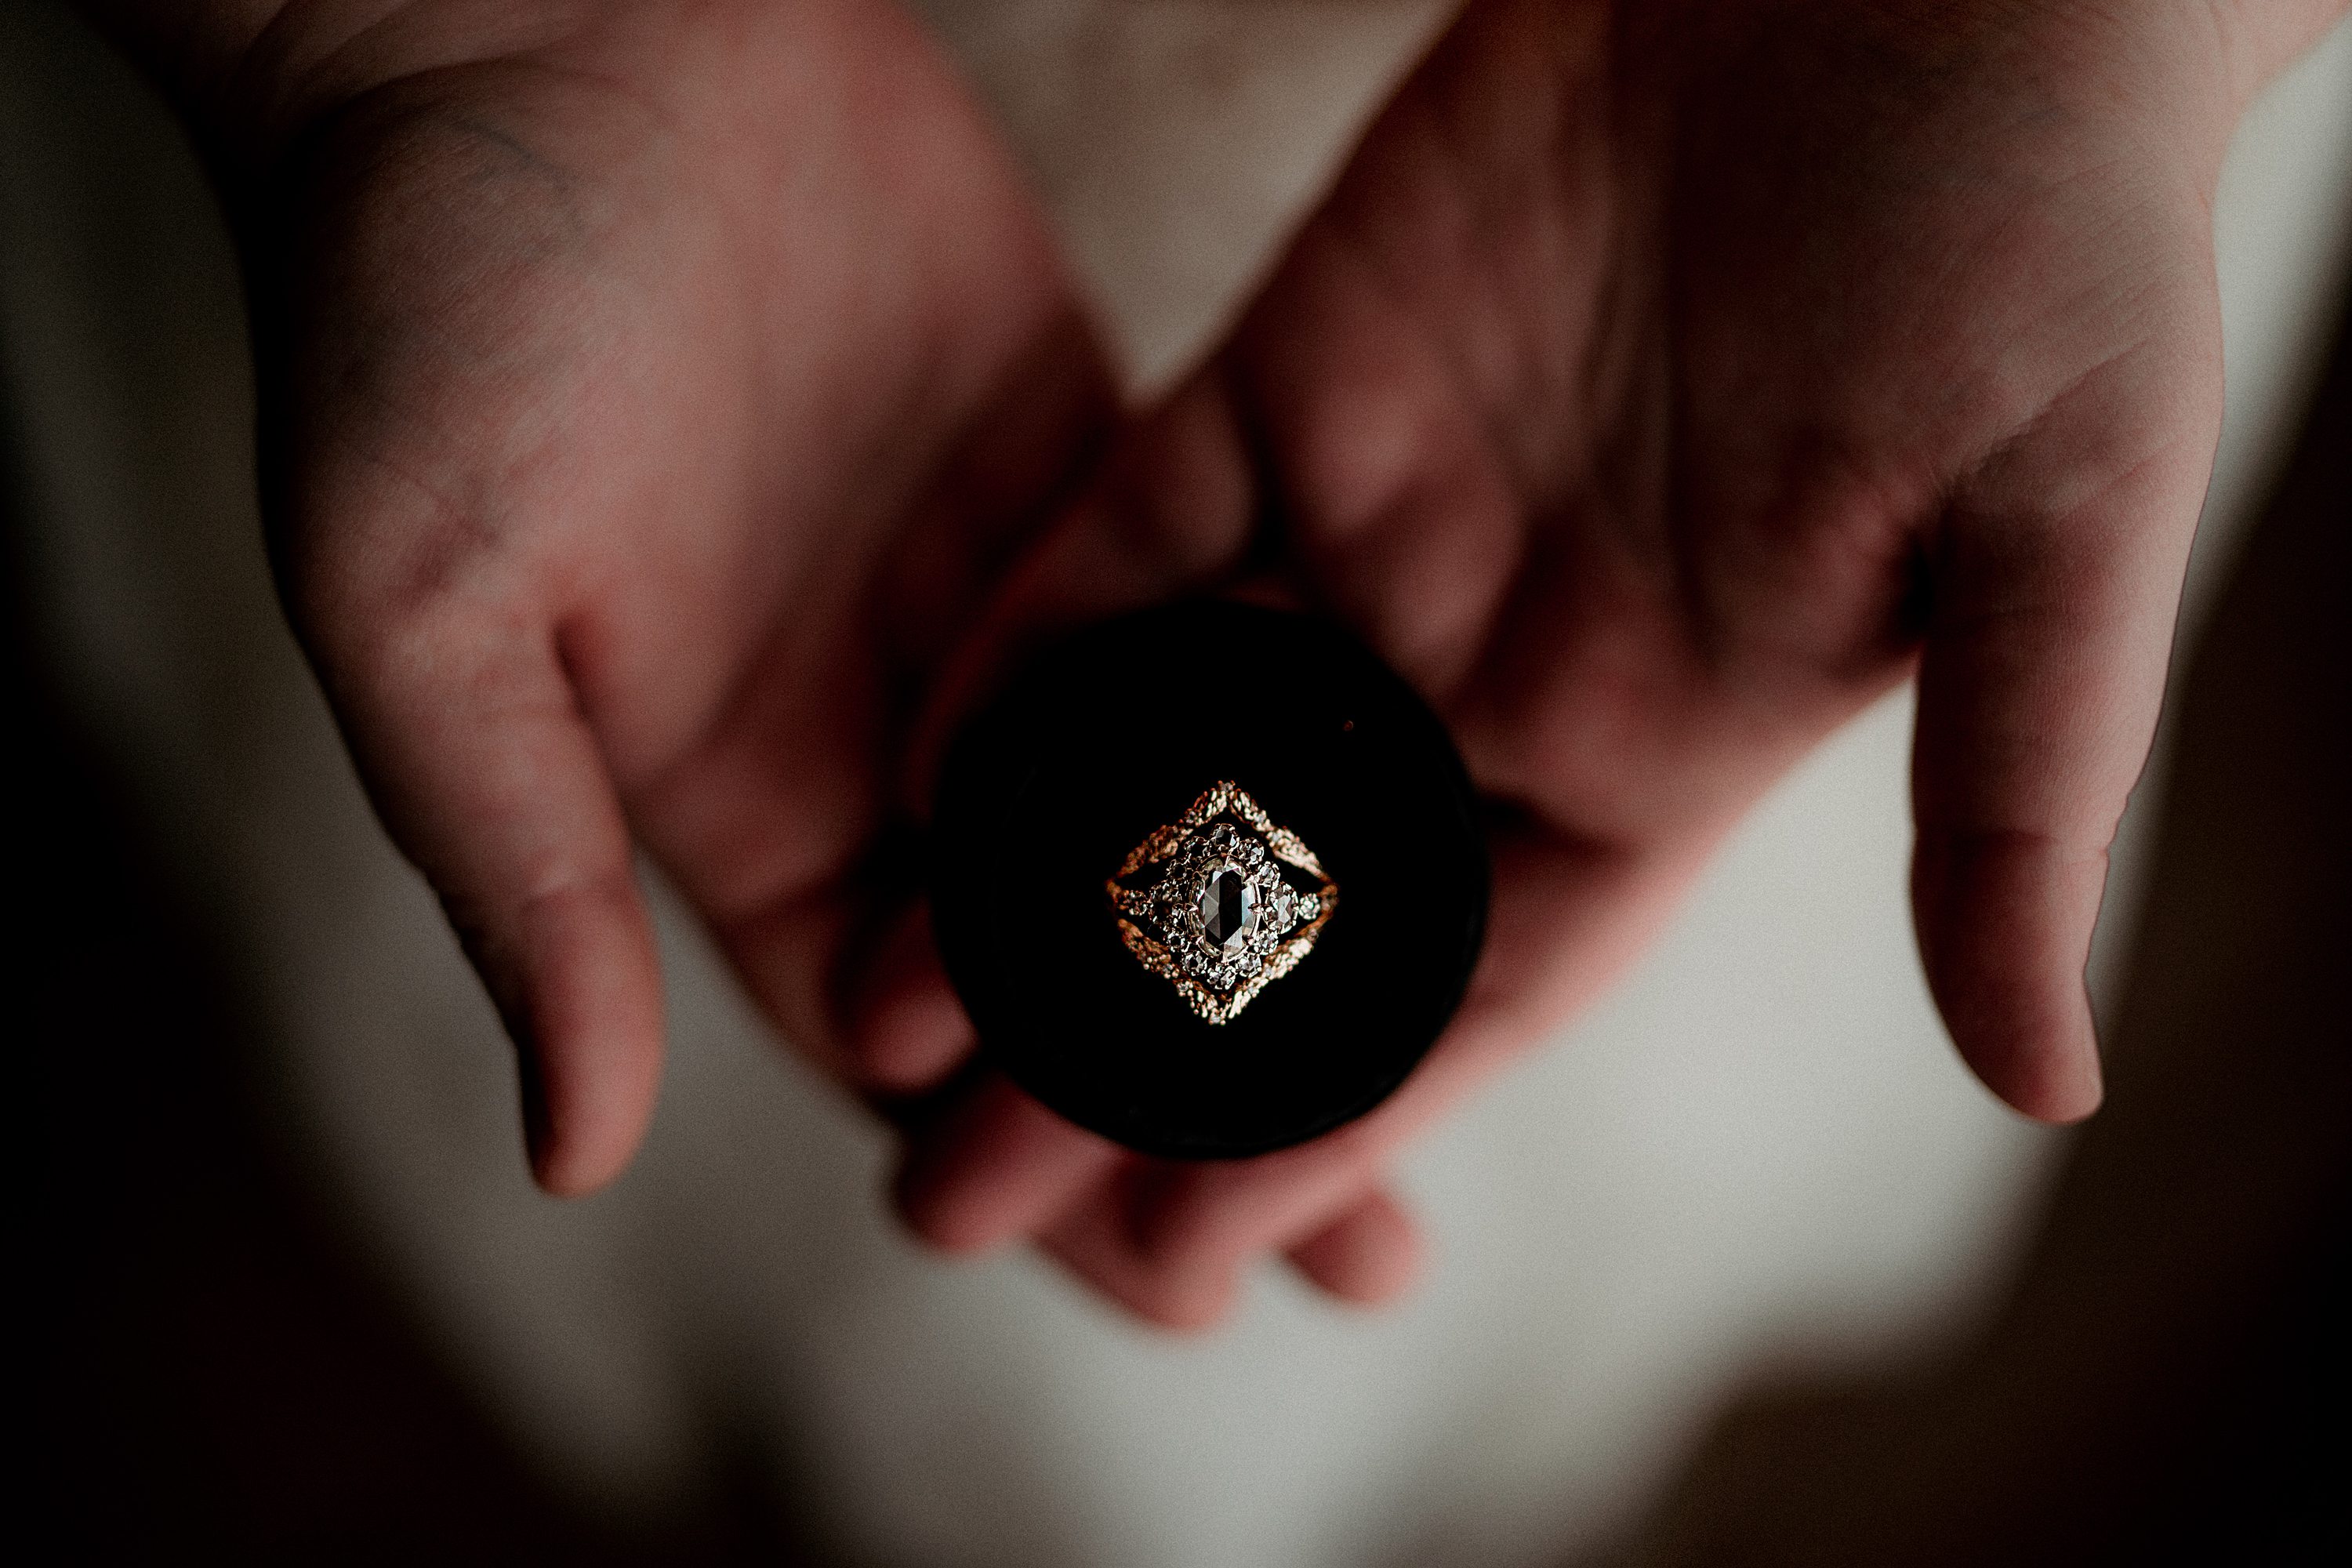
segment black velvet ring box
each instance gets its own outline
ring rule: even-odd
[[[1406,1079],[1458,1007],[1484,935],[1488,872],[1477,800],[1443,725],[1413,691],[1349,632],[1320,618],[1212,600],[1163,607],[1092,627],[1034,658],[960,735],[943,769],[933,823],[933,925],[949,973],[978,1027],[985,1057],[1058,1114],[1140,1152],[1177,1158],[1242,1158],[1304,1142],[1366,1113]],[[1141,844],[1229,780],[1318,858],[1339,893],[1311,950],[1224,1022],[1212,1022],[1123,942],[1108,884]],[[1234,885],[1208,880],[1201,893],[1212,931],[1242,910]],[[1303,906],[1315,879],[1287,868]]]

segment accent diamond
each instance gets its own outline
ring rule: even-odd
[[[1276,826],[1247,793],[1228,779],[1205,791],[1178,821],[1156,830],[1136,847],[1106,887],[1122,941],[1143,968],[1171,983],[1195,1014],[1213,1025],[1237,1016],[1265,986],[1286,974],[1307,956],[1337,901],[1337,886],[1297,834]]]

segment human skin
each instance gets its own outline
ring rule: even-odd
[[[2027,1115],[2071,1121],[2097,1102],[2096,1049],[2080,979],[2113,830],[2152,732],[2177,592],[2218,428],[2221,377],[2209,204],[2226,136],[2250,95],[2340,8],[2330,5],[1656,4],[1483,0],[1467,11],[1379,121],[1233,338],[1071,498],[1113,416],[1106,379],[1038,215],[982,119],[918,29],[880,0],[579,5],[315,0],[311,4],[95,6],[179,99],[224,189],[251,279],[262,389],[263,494],[282,592],[387,827],[439,892],[519,1044],[534,1173],[555,1193],[593,1191],[624,1167],[651,1112],[661,1050],[658,973],[629,858],[634,838],[677,879],[787,1038],[885,1110],[919,1097],[899,1201],[919,1234],[957,1251],[1030,1237],[1131,1310],[1173,1327],[1214,1321],[1251,1259],[1281,1251],[1335,1294],[1378,1300],[1410,1276],[1415,1238],[1380,1173],[1403,1141],[1594,994],[1640,949],[1729,824],[1796,758],[1881,691],[1917,675],[1916,904],[1928,979],[1964,1058]],[[1003,1081],[961,1074],[971,1030],[940,974],[900,848],[942,735],[1015,649],[1053,627],[1201,589],[1245,591],[1335,612],[1369,637],[1445,715],[1497,820],[1491,942],[1463,1016],[1409,1087],[1374,1116],[1297,1151],[1208,1167],[1139,1160],[1054,1118]]]
[[[1147,1317],[1181,1326],[1215,1321],[1252,1257],[1301,1245],[1374,1296],[1409,1270],[1410,1229],[1373,1183],[1402,1142],[1602,988],[1652,934],[1725,830],[1799,757],[1877,696],[1916,676],[1914,910],[1927,980],[1959,1051],[1990,1089],[2029,1117],[2069,1122],[2096,1107],[2101,1078],[2083,975],[2114,835],[2156,722],[2179,591],[2218,435],[2222,385],[2210,204],[2228,136],[2252,92],[2341,7],[1757,3],[1637,5],[1490,0],[1470,8],[1384,114],[1227,346],[1125,442],[1099,486],[1019,572],[971,657],[981,672],[1033,631],[1255,574],[1256,590],[1338,614],[1367,637],[1444,715],[1497,819],[1490,942],[1461,1018],[1404,1090],[1364,1121],[1297,1150],[1229,1165],[1142,1161],[1087,1141],[1003,1084],[918,1142],[900,1189],[917,1228],[959,1249],[1034,1234],[1075,1270]]]
[[[877,0],[580,5],[327,0],[216,14],[220,33],[163,38],[134,14],[110,17],[173,87],[223,188],[247,274],[259,370],[263,505],[281,593],[387,826],[436,889],[520,1047],[534,1172],[555,1193],[584,1194],[615,1176],[638,1143],[655,1096],[662,1033],[656,960],[630,860],[634,837],[676,879],[789,1037],[838,1069],[846,996],[835,984],[890,913],[895,743],[937,663],[1101,439],[1115,411],[1108,379],[1032,198],[967,93],[919,26]]]
[[[1117,412],[1108,377],[1034,203],[983,117],[926,34],[883,0],[572,5],[372,0],[197,6],[131,2],[88,7],[176,101],[225,198],[247,277],[259,378],[262,500],[280,593],[391,837],[433,884],[516,1041],[531,1170],[556,1194],[593,1192],[626,1166],[654,1107],[663,1040],[658,972],[630,853],[643,845],[691,901],[783,1036],[883,1114],[911,1121],[943,1069],[924,1008],[960,1009],[892,984],[928,964],[929,931],[912,887],[907,735],[948,656],[1103,446]]]

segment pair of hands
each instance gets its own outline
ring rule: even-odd
[[[1395,98],[1227,342],[1157,408],[1124,416],[1040,214],[967,89],[891,0],[474,5],[464,0],[225,0],[194,24],[121,5],[111,18],[179,89],[225,186],[253,281],[266,509],[284,595],[385,823],[438,891],[520,1047],[533,1171],[555,1193],[592,1191],[625,1165],[652,1111],[663,1041],[657,964],[630,856],[641,842],[677,881],[786,1037],[907,1130],[898,1202],[919,1233],[956,1251],[1029,1238],[1135,1313],[1180,1327],[1214,1321],[1248,1262],[1276,1250],[1335,1296],[1375,1301],[1406,1282],[1415,1240],[1381,1173],[1402,1142],[1596,993],[1643,943],[1728,825],[1792,761],[1875,696],[1916,673],[1915,910],[1929,981],[1961,1053],[1994,1091],[2029,1116],[2077,1119],[2100,1095],[2083,973],[2112,835],[2154,728],[2176,596],[2218,433],[2221,382],[2209,204],[2222,146],[2252,87],[2318,31],[2331,6],[1914,5],[1859,0],[1475,0]],[[1129,1156],[964,1065],[973,1039],[936,961],[903,847],[945,731],[1014,650],[1051,629],[1242,580],[1345,617],[1443,713],[1497,817],[1490,943],[1460,1019],[1406,1089],[1370,1118],[1305,1147],[1236,1164],[1181,1165]]]

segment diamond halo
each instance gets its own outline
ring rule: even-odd
[[[1308,955],[1337,905],[1338,889],[1312,851],[1290,830],[1276,826],[1255,800],[1234,781],[1221,780],[1202,794],[1177,821],[1156,830],[1133,850],[1105,887],[1123,943],[1144,969],[1168,981],[1196,1015],[1213,1026],[1232,1021],[1267,984],[1287,974]]]

